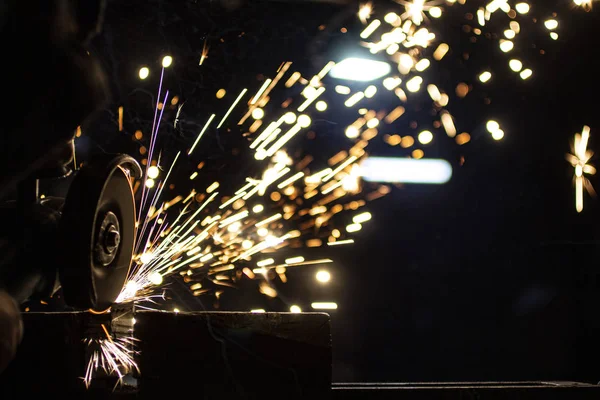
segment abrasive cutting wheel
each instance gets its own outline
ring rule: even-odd
[[[130,267],[135,240],[136,220],[134,197],[130,182],[130,177],[141,177],[141,169],[138,163],[131,157],[124,155],[99,158],[80,169],[74,179],[67,194],[60,223],[58,244],[59,276],[66,303],[73,307],[103,311],[110,307],[117,298],[126,280]]]

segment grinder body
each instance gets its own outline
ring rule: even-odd
[[[76,308],[105,310],[115,301],[126,279],[131,261],[135,235],[135,207],[131,181],[141,176],[141,169],[134,159],[125,155],[105,155],[95,158],[72,174],[66,166],[72,159],[66,152],[65,164],[58,168],[56,164],[39,172],[19,183],[16,199],[0,204],[0,218],[4,222],[0,227],[0,285],[19,302],[34,298],[43,299],[53,295],[61,286],[66,304]],[[50,197],[41,198],[38,192],[38,178],[48,178],[71,179],[66,198]]]

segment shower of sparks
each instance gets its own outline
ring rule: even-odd
[[[522,1],[511,4],[505,0],[491,0],[483,4],[459,0],[396,0],[398,10],[386,9],[384,14],[379,14],[370,3],[360,6],[358,16],[364,27],[360,35],[363,45],[373,54],[386,54],[388,58],[397,68],[397,73],[388,76],[361,91],[350,92],[349,88],[337,87],[336,92],[347,94],[345,102],[347,107],[357,107],[362,114],[345,132],[350,139],[360,141],[365,134],[369,136],[376,135],[378,122],[384,121],[389,125],[403,117],[406,105],[416,106],[424,98],[420,95],[424,88],[432,103],[431,110],[433,117],[431,124],[436,130],[430,130],[434,135],[428,143],[434,141],[438,128],[462,146],[470,141],[470,133],[460,131],[466,128],[450,112],[453,91],[460,100],[479,87],[484,86],[497,77],[496,70],[509,70],[519,81],[526,81],[534,75],[533,67],[526,60],[515,57],[517,46],[521,49],[532,48],[531,43],[518,41],[520,37],[527,38],[521,30],[530,29],[530,22],[540,20],[542,24],[533,24],[538,29],[542,29],[553,41],[559,38],[560,24],[557,14],[545,15],[536,15],[529,3]],[[456,87],[444,89],[442,84],[435,82],[437,74],[428,74],[431,64],[445,62],[452,50],[436,31],[447,25],[443,20],[450,7],[462,7],[465,11],[464,31],[469,35],[472,42],[483,40],[489,35],[501,38],[491,42],[505,56],[506,64],[486,66],[474,77],[478,84],[457,83]],[[361,104],[376,93],[381,86],[396,95],[402,105],[391,112],[365,109]],[[405,149],[427,144],[418,140],[419,132],[412,135],[384,135],[384,141],[392,146],[400,146]],[[589,11],[592,5],[592,0],[574,0],[573,4]],[[415,149],[411,155],[415,158],[422,158],[425,154],[424,149]],[[495,140],[501,140],[506,132],[499,130],[491,134]],[[468,59],[461,49],[455,53]]]
[[[595,192],[590,181],[586,178],[584,174],[594,175],[597,169],[588,163],[593,155],[592,151],[587,149],[590,133],[590,129],[588,126],[584,126],[581,133],[575,133],[573,145],[571,150],[573,154],[566,154],[567,161],[572,165],[575,170],[574,176],[575,190],[575,206],[578,213],[582,212],[584,207],[583,200],[583,194],[584,188],[590,195],[595,196]]]
[[[142,227],[130,276],[117,302],[145,299],[161,286],[166,275],[180,274],[195,296],[211,292],[217,297],[221,296],[223,287],[234,287],[239,280],[262,278],[259,289],[265,296],[273,297],[278,295],[266,275],[270,270],[285,283],[287,268],[331,263],[330,259],[305,260],[304,256],[288,257],[277,262],[272,258],[280,249],[321,247],[326,243],[350,244],[354,241],[347,236],[359,231],[369,218],[348,224],[345,228],[335,228],[335,219],[346,220],[353,216],[371,214],[356,212],[367,203],[390,192],[389,186],[377,185],[365,196],[356,196],[363,190],[357,171],[358,164],[366,155],[364,148],[367,142],[363,141],[346,150],[341,150],[329,159],[329,166],[310,171],[308,167],[312,161],[309,156],[295,161],[286,150],[300,134],[308,132],[313,122],[309,112],[310,107],[320,108],[314,102],[328,90],[321,81],[334,64],[328,62],[321,72],[309,79],[302,79],[304,87],[296,101],[295,111],[287,104],[278,111],[268,123],[263,110],[258,120],[241,124],[254,133],[250,148],[258,161],[267,163],[261,177],[248,177],[235,192],[223,194],[216,191],[221,183],[215,181],[202,192],[193,191],[187,196],[179,196],[164,202],[160,193],[155,193],[140,222]],[[289,69],[291,63],[284,63],[273,79],[267,78],[247,104],[249,110],[264,109],[266,97]],[[177,160],[177,156],[169,167],[167,177],[156,185],[162,189]],[[243,90],[222,119],[227,117],[247,90]],[[252,261],[266,253],[270,254],[270,263],[265,264],[265,259]],[[206,124],[188,154],[198,145]],[[252,128],[261,120],[262,131]],[[171,211],[177,203],[182,207],[179,211]],[[195,171],[190,180],[198,176]]]
[[[136,339],[132,337],[118,338],[114,339],[106,332],[106,338],[98,339],[85,339],[86,345],[94,348],[88,360],[85,375],[83,381],[88,389],[94,377],[97,375],[98,371],[102,371],[108,375],[118,377],[117,385],[121,385],[125,376],[134,372],[140,372],[134,358],[135,354],[134,347]]]
[[[389,193],[390,187],[381,185],[368,194],[354,197],[363,190],[360,174],[361,163],[366,158],[369,144],[378,135],[384,124],[390,125],[405,115],[405,105],[411,103],[424,88],[433,102],[434,119],[432,127],[408,136],[384,135],[384,141],[393,146],[398,145],[405,149],[435,142],[438,127],[461,146],[471,139],[467,132],[460,133],[458,123],[449,110],[450,96],[426,74],[432,62],[441,62],[452,49],[435,34],[435,22],[445,15],[444,6],[468,7],[465,1],[447,2],[419,0],[399,1],[397,11],[378,16],[371,3],[361,4],[357,18],[366,26],[360,34],[361,44],[374,54],[385,52],[398,71],[366,86],[361,90],[332,85],[322,81],[336,63],[328,62],[318,74],[304,77],[297,71],[290,73],[291,62],[283,62],[273,78],[265,78],[247,104],[248,109],[238,123],[251,139],[249,147],[257,161],[268,164],[260,177],[250,177],[233,193],[193,191],[187,195],[179,195],[167,201],[161,200],[160,191],[167,185],[166,179],[149,187],[148,192],[155,190],[149,209],[142,203],[145,217],[140,219],[142,226],[131,276],[118,301],[142,298],[161,285],[165,275],[180,274],[194,295],[212,293],[220,297],[223,286],[234,287],[240,279],[255,279],[253,258],[265,253],[274,254],[283,248],[320,247],[325,243],[331,245],[352,243],[351,235],[361,230],[362,223],[350,223],[338,228],[340,216],[364,207],[367,202]],[[312,115],[327,109],[327,96],[351,109],[357,109],[357,118],[346,127],[345,132],[351,144],[330,156],[329,165],[310,170],[311,157],[294,161],[287,150],[309,132],[313,124]],[[475,10],[477,27],[471,30],[479,36],[497,12],[510,16],[502,37],[497,43],[502,53],[510,54],[520,31],[519,16],[528,15],[530,7],[525,3],[516,4],[514,10],[505,0],[494,0]],[[298,97],[284,101],[279,109],[266,108],[279,81],[285,82],[285,87],[301,86]],[[365,108],[372,97],[391,91],[401,103],[390,111]],[[524,61],[508,56],[507,65],[522,81],[530,78],[534,72]],[[223,125],[248,90],[243,89],[220,120],[217,129]],[[546,18],[542,28],[555,35],[559,25],[556,17]],[[201,144],[201,138],[215,116],[211,116],[189,150],[188,155]],[[273,267],[283,281],[288,263],[274,261]],[[490,68],[478,76],[483,85],[496,75]],[[499,128],[491,130],[487,127],[494,140],[501,140],[506,133]],[[411,154],[413,158],[424,158],[425,150],[416,147]],[[464,85],[455,92],[466,95],[470,89]],[[271,211],[266,215],[254,212],[258,208]],[[190,176],[191,181],[199,175],[195,170]],[[172,211],[176,204],[183,208],[179,211]],[[262,288],[265,295],[275,294]],[[174,169],[175,160],[168,169]]]
[[[406,108],[426,92],[432,103],[432,126],[407,135],[382,135],[387,144],[409,150],[412,158],[423,158],[426,152],[420,147],[435,142],[439,129],[459,145],[467,144],[471,137],[450,112],[450,93],[455,92],[459,98],[497,78],[496,69],[508,69],[519,80],[525,81],[534,75],[532,66],[513,55],[521,29],[521,18],[536,18],[544,22],[537,25],[556,41],[560,25],[556,15],[533,16],[528,3],[520,2],[512,6],[505,0],[493,0],[481,7],[462,0],[445,1],[397,0],[397,10],[378,15],[371,2],[361,4],[356,16],[365,27],[359,34],[362,45],[373,54],[385,53],[394,66],[393,73],[363,85],[344,86],[343,82],[333,83],[324,79],[335,63],[327,62],[320,72],[312,76],[291,70],[292,62],[283,62],[274,75],[251,88],[256,94],[248,100],[238,123],[250,140],[249,149],[264,168],[260,176],[249,176],[233,191],[218,191],[226,182],[214,182],[199,189],[198,171],[185,171],[196,186],[191,192],[164,199],[163,188],[169,187],[171,172],[179,170],[181,151],[170,161],[154,160],[156,140],[164,108],[159,106],[162,90],[164,67],[161,73],[155,114],[139,210],[137,238],[132,268],[117,302],[153,302],[169,275],[179,275],[194,296],[212,295],[218,300],[228,286],[234,288],[244,279],[257,280],[260,293],[268,297],[278,296],[274,281],[286,282],[290,268],[317,266],[333,262],[330,258],[310,258],[310,249],[354,244],[353,236],[372,216],[365,208],[368,202],[390,194],[391,188],[387,185],[363,183],[360,178],[361,162],[366,159],[369,144],[384,129],[409,114]],[[502,38],[494,43],[506,57],[505,65],[484,66],[474,78],[475,85],[461,83],[447,91],[434,81],[435,74],[427,75],[431,65],[445,61],[452,49],[440,39],[435,27],[442,27],[446,7],[465,7],[470,34],[480,38],[489,32]],[[314,115],[328,110],[328,101],[356,111],[356,116],[343,129],[347,138],[322,166],[311,155],[295,158],[294,145],[312,132]],[[93,343],[100,348],[89,361],[85,379],[88,386],[94,371],[100,368],[120,374],[136,368],[128,342],[105,339]],[[574,152],[567,158],[574,167],[578,211],[583,210],[582,189],[593,190],[585,175],[596,171],[588,162],[592,154],[587,148],[589,127],[575,138]],[[295,86],[296,96],[273,106],[274,91],[281,81],[287,90]],[[220,120],[217,129],[222,127],[230,115],[239,113],[238,105],[248,90],[244,88]],[[212,114],[187,152],[188,158],[199,145],[216,115]],[[499,34],[489,21],[504,13],[508,19]],[[501,140],[505,133],[494,120],[495,124],[487,129],[495,140]],[[312,303],[313,309],[336,309],[337,303]],[[168,171],[164,178],[154,170],[151,178],[148,172],[154,164]],[[381,100],[382,93],[393,93],[395,104]],[[590,9],[592,1],[574,0],[575,5]],[[206,61],[208,46],[206,41],[198,64]],[[374,97],[386,109],[371,109]],[[220,89],[217,98],[225,96],[225,90]],[[162,104],[167,104],[168,90]]]

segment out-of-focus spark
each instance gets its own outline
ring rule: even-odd
[[[324,270],[319,270],[316,274],[315,276],[316,280],[322,283],[328,283],[331,279],[331,275],[328,271]]]
[[[141,67],[139,71],[139,77],[141,80],[145,80],[149,75],[150,71],[149,68],[145,67]]]
[[[369,3],[361,4],[359,8],[358,16],[360,20],[363,24],[366,24],[367,20],[370,18],[371,14],[373,11],[372,2],[367,2]]]
[[[584,207],[583,198],[583,194],[584,188],[590,195],[595,196],[595,192],[591,183],[585,176],[584,174],[594,175],[596,171],[595,167],[588,163],[593,155],[592,151],[587,149],[590,133],[590,129],[588,126],[584,126],[581,133],[575,133],[572,149],[572,154],[567,154],[566,157],[575,170],[574,176],[576,205],[576,210],[578,213],[582,212]]]
[[[574,4],[578,6],[580,6],[585,9],[583,10],[589,11],[592,9],[593,1],[594,0],[573,0]]]
[[[165,68],[167,68],[171,66],[173,61],[173,59],[171,56],[167,55],[168,56],[163,57],[162,62],[162,66]]]
[[[341,240],[333,242],[327,242],[328,246],[336,246],[340,245],[353,244],[355,240],[351,239],[346,239],[348,240]]]
[[[119,106],[118,111],[118,122],[119,132],[122,132],[123,130],[123,106]]]
[[[338,307],[337,303],[333,302],[314,302],[310,305],[313,309],[324,310],[334,310],[338,308]]]

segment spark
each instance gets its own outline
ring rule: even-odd
[[[573,0],[574,4],[581,7],[586,11],[591,11],[593,4],[593,0]]]
[[[202,129],[188,152],[188,155],[192,155],[191,154],[197,145],[207,129],[214,118],[216,114],[212,114],[207,121]]]
[[[83,378],[86,388],[89,388],[93,379],[99,370],[103,371],[108,375],[117,376],[117,385],[121,385],[125,376],[134,372],[139,372],[139,368],[134,358],[136,354],[135,349],[134,351],[136,339],[130,336],[113,338],[103,323],[101,326],[106,337],[95,339],[84,339],[85,344],[92,349],[91,354],[88,360],[85,374]]]
[[[199,61],[199,65],[202,65],[205,60],[208,56],[209,51],[210,47],[208,43],[208,39],[205,39],[203,46],[202,53],[201,51],[201,56]]]
[[[235,287],[241,279],[256,279],[261,293],[269,297],[279,295],[268,279],[285,279],[286,268],[311,268],[332,260],[310,257],[312,247],[350,245],[354,243],[353,234],[360,231],[372,218],[366,203],[390,193],[390,186],[363,180],[358,165],[369,158],[371,139],[384,136],[386,142],[416,159],[424,157],[429,147],[414,147],[438,142],[438,128],[459,145],[466,145],[471,139],[466,127],[449,112],[452,93],[460,91],[435,81],[437,64],[447,62],[459,52],[440,40],[438,27],[447,26],[445,7],[440,1],[413,0],[398,2],[397,9],[378,15],[371,2],[359,5],[358,18],[363,24],[357,33],[367,51],[387,58],[389,73],[362,87],[331,83],[323,77],[337,65],[328,61],[317,75],[304,76],[301,71],[290,71],[291,61],[282,62],[272,78],[266,79],[240,112],[241,118],[236,122],[250,143],[248,147],[260,172],[243,178],[239,185],[220,178],[203,183],[200,168],[178,172],[197,179],[188,182],[194,189],[163,200],[163,190],[180,153],[175,158],[164,180],[149,175],[150,166],[167,167],[153,160],[162,113],[158,114],[163,82],[164,67],[161,74],[144,181],[155,178],[154,189],[143,188],[134,263],[118,301],[152,302],[156,292],[164,290],[171,276],[183,280],[193,295],[214,295],[218,300],[224,286]],[[522,2],[511,7],[507,1],[491,0],[483,7],[465,2],[452,2],[455,7],[471,7],[473,36],[491,33],[502,38],[494,42],[505,61],[498,65],[480,65],[471,84],[463,83],[460,98],[500,78],[497,68],[508,69],[519,83],[534,74],[526,56],[514,57],[525,52],[519,39],[524,34],[519,23],[532,18],[537,10]],[[298,158],[294,148],[307,135],[319,130],[313,125],[314,111],[322,112],[337,103],[345,104],[347,113],[354,115],[350,121],[341,121],[345,134],[334,154],[342,153],[327,165],[312,161],[315,153]],[[575,139],[574,152],[567,157],[575,169],[576,187],[592,189],[584,175],[596,172],[588,162],[592,153],[586,148],[589,135],[588,127]],[[396,129],[395,123],[403,120],[416,101],[424,98],[430,103],[433,120],[412,133],[386,133],[385,129]],[[561,26],[560,17],[539,16],[539,28],[556,39]],[[218,123],[218,129],[231,122],[229,118],[248,91],[244,88]],[[273,103],[274,91],[280,81],[284,82],[286,92],[294,93],[279,106]],[[189,149],[190,156],[216,116],[212,113]],[[496,13],[510,13],[510,20],[497,27],[489,22]],[[485,126],[493,139],[500,140],[505,134],[501,127],[493,124]],[[337,303],[312,303],[313,309],[336,309]],[[395,104],[376,109],[385,95],[394,97]],[[199,64],[204,62],[209,51],[206,39]],[[104,346],[110,354],[116,341],[105,340]],[[225,97],[225,89],[217,91],[217,99]],[[289,249],[305,249],[299,253],[289,254]],[[154,194],[147,208],[147,192]],[[585,7],[588,2],[582,0],[574,3]],[[181,108],[180,104],[175,120],[177,125]],[[255,265],[261,272],[252,272]],[[92,370],[100,365],[97,359]]]
[[[221,127],[231,112],[247,91],[246,87],[245,89],[243,89],[236,99],[232,104],[218,125],[217,128],[218,129]]]
[[[364,25],[370,17],[373,11],[372,2],[367,2],[369,3],[362,4],[359,9],[358,16],[360,20]]]
[[[263,84],[255,95],[252,99],[250,103],[252,105],[258,102],[261,98],[261,97],[266,90],[269,85],[271,84],[272,80],[273,79],[266,79]]]
[[[587,149],[590,133],[590,129],[588,126],[584,126],[581,133],[575,133],[573,144],[571,149],[572,153],[566,155],[567,161],[574,167],[575,201],[576,212],[581,213],[584,207],[583,198],[583,194],[584,188],[590,195],[595,196],[595,192],[591,183],[585,176],[585,174],[592,175],[596,173],[595,167],[589,163],[589,161],[593,155],[592,151]]]

